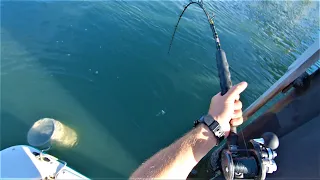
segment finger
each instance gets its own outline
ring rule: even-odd
[[[235,99],[235,100],[239,100],[240,98],[240,94],[236,96]]]
[[[228,91],[226,95],[227,95],[228,98],[232,99],[236,99],[240,93],[244,91],[248,85],[246,82],[242,82],[234,86]]]
[[[232,119],[238,118],[242,117],[242,110],[235,110],[232,116]]]
[[[234,109],[237,110],[241,110],[242,108],[242,102],[238,100],[236,101],[235,101],[234,105]]]
[[[230,122],[232,126],[238,126],[242,124],[243,123],[243,119],[241,116],[240,118],[236,118],[231,120]]]

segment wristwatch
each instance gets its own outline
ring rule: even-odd
[[[210,114],[206,114],[208,115],[203,116],[198,120],[194,121],[194,127],[201,123],[206,125],[213,133],[216,137],[218,141],[217,145],[218,144],[224,139],[225,133],[226,132],[222,131],[220,124],[215,120],[214,119]]]

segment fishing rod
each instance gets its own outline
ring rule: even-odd
[[[237,128],[231,125],[230,133],[227,139],[227,149],[222,150],[220,153],[220,163],[214,163],[216,164],[220,164],[220,168],[226,180],[241,179],[252,179],[261,180],[265,179],[267,173],[272,173],[278,169],[274,159],[277,155],[274,150],[279,146],[279,138],[274,134],[269,132],[262,135],[262,138],[249,140],[248,146],[244,149],[239,149],[238,141]],[[214,22],[214,16],[210,18],[208,11],[204,7],[203,0],[197,1],[190,1],[184,8],[180,15],[175,27],[169,46],[168,55],[170,52],[175,35],[181,19],[186,10],[190,5],[195,4],[202,9],[206,16],[213,34],[213,37],[216,43],[216,63],[220,82],[221,96],[225,95],[232,86],[231,75],[229,69],[229,65],[227,60],[225,51],[221,47],[220,41]]]
[[[192,1],[187,4],[180,15],[178,20],[175,26],[174,32],[171,39],[168,53],[171,53],[170,52],[174,38],[176,32],[180,21],[187,8],[192,4],[196,4],[202,9],[206,16],[213,34],[213,38],[215,39],[216,45],[216,60],[218,72],[219,77],[220,81],[221,94],[222,96],[227,93],[227,91],[231,88],[232,84],[231,77],[229,69],[229,65],[227,60],[225,51],[221,48],[221,46],[218,34],[216,30],[213,18],[210,17],[209,14],[205,8],[204,7],[203,2],[202,0],[200,1]],[[232,126],[231,127],[229,138],[230,137],[229,145],[232,149],[233,148],[238,139],[236,127]]]
[[[231,78],[229,70],[229,67],[224,50],[221,49],[220,41],[214,24],[213,17],[211,18],[206,10],[203,5],[203,1],[199,1],[192,1],[185,6],[181,14],[180,15],[176,25],[175,26],[174,32],[171,39],[168,52],[169,54],[170,52],[174,38],[176,32],[180,21],[187,8],[192,4],[196,4],[202,9],[206,16],[213,34],[214,40],[215,38],[217,52],[216,53],[216,60],[219,73],[220,80],[221,94],[222,95],[226,94],[229,89],[230,89],[232,85]],[[236,131],[235,127],[233,130]]]

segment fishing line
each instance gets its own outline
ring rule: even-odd
[[[246,142],[244,136],[243,131],[241,131],[242,136],[244,145],[245,145],[245,149],[248,150]],[[248,151],[246,151],[247,157],[249,157],[250,156]]]

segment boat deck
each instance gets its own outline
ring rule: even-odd
[[[320,179],[320,103],[320,71],[319,69],[307,78],[306,85],[301,88],[293,88],[289,91],[267,111],[252,122],[243,131],[246,142],[250,139],[260,137],[265,132],[273,132],[277,134],[280,140],[280,146],[276,151],[278,155],[275,159],[278,166],[278,170],[272,174],[267,174],[267,179],[292,179],[296,180],[309,179]],[[193,172],[189,175],[188,179],[198,178],[209,179],[214,176],[212,163],[207,155],[198,165]],[[243,140],[239,135],[239,146],[243,145]],[[214,179],[224,179],[220,176]]]
[[[279,79],[242,113],[245,120],[253,116],[258,110],[269,102],[280,93],[284,93],[269,109],[253,121],[249,120],[243,124],[243,136],[239,136],[238,144],[241,149],[245,148],[244,143],[252,139],[261,137],[264,132],[271,132],[276,133],[280,140],[280,145],[277,151],[278,156],[275,160],[278,166],[278,170],[272,174],[267,175],[267,179],[320,179],[320,131],[318,131],[320,124],[320,55],[319,40],[316,40],[313,44],[290,65],[286,73]],[[202,159],[189,175],[188,179],[198,178],[205,179],[224,179],[219,171],[219,152],[226,147],[225,143],[213,149],[209,155]]]
[[[271,110],[258,118],[243,131],[247,140],[254,137],[259,137],[264,132],[270,131],[276,133],[280,139],[280,145],[277,150],[278,156],[275,160],[276,160],[279,169],[274,173],[267,176],[267,179],[316,179],[320,178],[320,109],[320,72],[319,70],[311,76],[309,88],[303,92],[299,92],[299,90],[295,89],[291,92]]]

